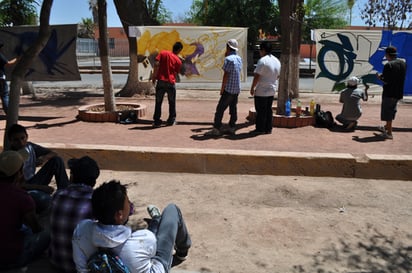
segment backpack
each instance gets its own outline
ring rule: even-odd
[[[120,257],[112,253],[110,250],[101,249],[93,254],[89,259],[87,263],[88,268],[90,273],[130,273],[129,269],[125,266]]]
[[[333,127],[335,123],[334,120],[332,113],[330,111],[326,111],[320,110],[315,113],[315,123],[317,127],[328,128],[329,128]]]

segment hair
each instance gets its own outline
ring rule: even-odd
[[[111,180],[104,183],[93,191],[92,198],[92,208],[94,217],[101,223],[107,225],[115,225],[115,213],[120,210],[122,210],[124,206],[124,202],[127,195],[127,190],[125,186],[121,185],[120,181],[116,180]]]
[[[23,133],[27,136],[28,135],[27,132],[26,128],[21,125],[17,124],[12,124],[7,131],[7,135],[8,139],[11,139],[14,135],[19,133]]]
[[[264,50],[267,53],[271,53],[272,49],[272,44],[269,42],[265,41],[261,43],[260,46],[260,50]]]
[[[173,52],[178,52],[183,49],[183,44],[180,42],[176,42],[173,46]]]

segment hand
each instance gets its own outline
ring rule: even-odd
[[[254,96],[255,90],[253,89],[250,90],[250,95],[253,96]]]

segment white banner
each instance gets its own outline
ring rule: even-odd
[[[217,27],[175,26],[141,26],[139,27],[129,27],[129,33],[133,33],[132,37],[137,36],[139,63],[139,80],[149,80],[152,71],[155,56],[162,50],[172,50],[173,44],[178,41],[182,42],[184,48],[180,54],[184,59],[185,74],[180,76],[180,82],[218,82],[222,80],[223,74],[222,69],[227,40],[234,38],[239,42],[239,49],[238,54],[242,57],[243,65],[241,80],[246,82],[247,74],[247,28]]]

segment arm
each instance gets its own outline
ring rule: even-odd
[[[155,84],[157,79],[157,76],[159,68],[159,61],[156,60],[154,66],[154,68],[152,76],[152,83]]]
[[[220,95],[222,95],[225,89],[226,84],[229,76],[228,72],[225,71],[223,76],[221,88],[220,93]]]
[[[255,92],[255,88],[260,78],[260,75],[256,73],[254,73],[254,76],[250,91],[250,95],[253,96],[254,96]]]

